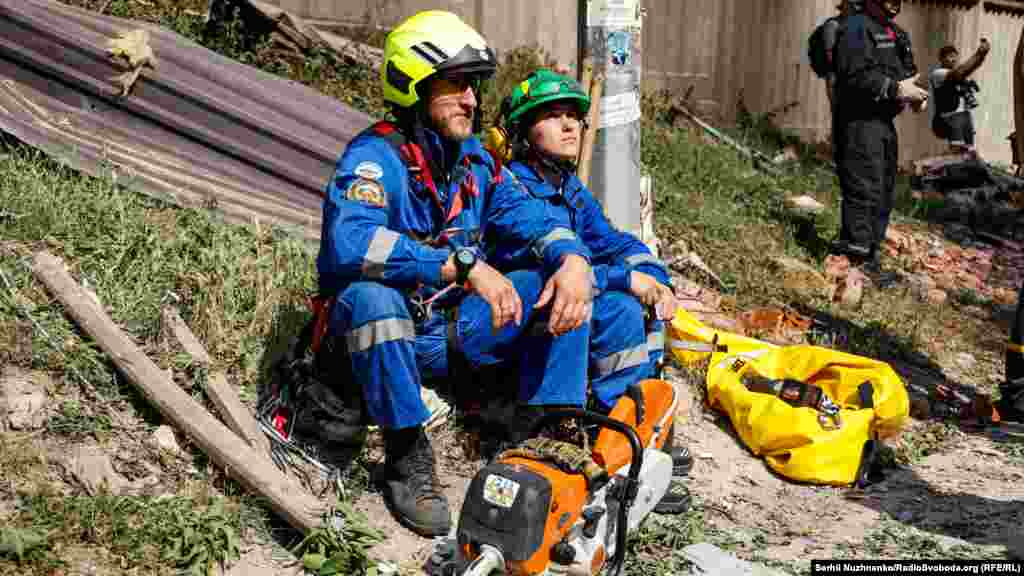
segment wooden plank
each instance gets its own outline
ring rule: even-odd
[[[253,414],[241,401],[234,389],[228,382],[224,373],[218,370],[209,372],[206,390],[208,395],[229,428],[264,456],[270,453],[270,442],[262,432]],[[175,308],[167,306],[162,313],[164,323],[194,361],[209,368],[212,363],[211,359],[203,345],[189,328]]]
[[[41,251],[34,256],[33,273],[63,305],[83,330],[90,335],[111,358],[126,377],[176,426],[183,431],[215,462],[226,469],[250,490],[267,498],[272,508],[296,529],[307,532],[320,526],[320,515],[327,509],[320,501],[305,491],[299,484],[276,468],[226,427],[178,386],[145,355],[116,325],[103,315],[65,268],[61,259]]]
[[[591,101],[589,116],[588,127],[583,136],[577,172],[578,177],[585,186],[589,185],[589,179],[591,171],[591,165],[594,145],[596,141],[596,135],[600,125],[600,108],[603,89],[604,73],[592,73],[591,86],[583,88],[588,90]]]

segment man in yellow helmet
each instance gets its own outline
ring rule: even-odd
[[[381,74],[385,99],[392,104],[397,122],[380,122],[355,138],[343,153],[327,191],[318,268],[321,293],[333,296],[326,333],[361,389],[366,416],[385,431],[386,459],[378,478],[393,513],[402,524],[424,536],[447,534],[451,516],[436,475],[433,452],[422,426],[429,416],[420,395],[421,377],[449,377],[453,364],[465,361],[475,367],[511,360],[520,366],[519,402],[528,406],[583,406],[586,394],[586,349],[593,278],[587,250],[571,230],[564,228],[489,155],[474,134],[479,125],[478,86],[496,70],[494,53],[481,36],[452,13],[428,10],[409,18],[388,35]],[[488,265],[480,246],[508,245],[520,250],[520,267],[505,275]],[[534,306],[543,297],[548,306]]]

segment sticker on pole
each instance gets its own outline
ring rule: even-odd
[[[491,474],[486,478],[483,493],[484,500],[496,506],[503,508],[511,508],[515,500],[520,488],[520,484],[510,479],[495,474]]]
[[[603,129],[618,126],[630,124],[639,120],[641,116],[640,100],[635,90],[625,93],[601,98],[599,127]]]
[[[588,0],[587,11],[587,26],[592,27],[602,27],[625,28],[641,26],[641,14],[638,0]]]
[[[630,64],[632,59],[632,33],[625,30],[617,30],[608,34],[607,39],[607,48],[608,54],[611,64],[618,66],[625,66]]]

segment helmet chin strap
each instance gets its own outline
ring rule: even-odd
[[[552,155],[544,153],[529,144],[527,140],[523,137],[523,142],[528,161],[537,165],[547,173],[557,177],[559,186],[564,183],[575,169],[574,162],[557,158]]]
[[[429,115],[425,98],[422,94],[418,103],[414,106],[407,118],[410,123],[411,138],[421,149],[430,168],[435,182],[442,182],[446,181],[445,175],[453,168],[450,164],[456,162],[460,144],[451,142],[442,136],[441,130],[435,126]],[[440,137],[443,144],[442,153],[444,157],[441,163],[436,159],[425,132],[427,127]],[[481,108],[479,104],[474,111],[472,129],[474,134],[479,133],[482,127],[482,117]],[[480,103],[480,92],[474,93]]]

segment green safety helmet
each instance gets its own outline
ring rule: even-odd
[[[561,101],[570,101],[576,104],[581,120],[588,113],[591,103],[590,97],[584,92],[580,84],[574,79],[546,69],[541,69],[536,71],[516,86],[511,93],[503,102],[501,112],[507,132],[514,137],[521,136],[520,131],[526,127],[521,124],[531,117],[531,112],[546,104]]]

